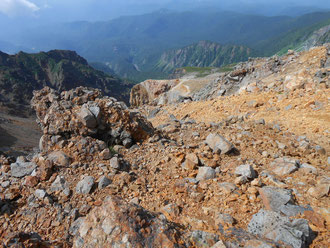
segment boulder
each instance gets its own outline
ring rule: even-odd
[[[227,154],[231,152],[234,148],[234,146],[227,140],[222,136],[218,134],[217,134],[212,133],[208,135],[205,141],[205,142],[213,151],[215,153]]]
[[[200,181],[205,180],[212,179],[216,177],[216,173],[214,169],[213,168],[204,166],[205,167],[199,167],[198,173],[196,177],[197,180]]]
[[[307,248],[309,244],[312,240],[312,232],[308,225],[308,221],[304,219],[295,219],[291,220],[287,217],[285,217],[275,212],[261,209],[257,214],[254,214],[248,226],[248,231],[255,235],[259,235],[266,238],[273,240],[276,242],[281,242],[294,248]]]
[[[70,158],[64,152],[60,151],[55,151],[49,154],[47,159],[51,161],[56,165],[66,167],[70,166],[70,162],[71,162]]]
[[[103,97],[100,90],[81,87],[60,93],[46,87],[39,91],[35,91],[31,104],[36,114],[44,135],[40,141],[40,146],[41,150],[46,151],[50,145],[56,145],[52,141],[51,137],[58,137],[57,140],[64,140],[74,136],[94,136],[96,133],[105,142],[109,145],[122,145],[123,140],[127,148],[131,143],[144,140],[152,136],[154,132],[152,125],[140,113],[128,110],[127,106],[113,98],[109,97]],[[125,132],[130,135],[122,137],[112,135],[114,130],[120,130],[120,132]],[[67,95],[73,96],[68,101]]]
[[[37,166],[34,162],[27,162],[17,159],[16,163],[12,163],[11,166],[11,176],[19,178],[30,175]]]
[[[105,176],[102,176],[99,181],[98,183],[98,187],[99,189],[103,189],[104,188],[110,184],[111,184],[111,180]]]
[[[116,170],[120,170],[121,167],[120,162],[118,158],[119,157],[114,157],[110,159],[110,167]]]
[[[292,190],[289,190],[276,187],[265,186],[260,189],[259,192],[264,205],[267,210],[271,210],[276,212],[280,212],[282,206],[283,206],[287,204],[294,204],[293,196],[292,194]]]
[[[91,191],[94,185],[94,178],[91,176],[86,176],[83,180],[79,181],[77,185],[76,186],[76,192],[82,194],[89,194]]]
[[[240,165],[240,166],[236,168],[235,173],[236,175],[240,176],[244,176],[250,179],[252,179],[256,177],[256,172],[251,165],[247,164],[243,164],[245,165]]]
[[[180,239],[181,235],[175,225],[170,223],[164,218],[158,217],[139,206],[134,204],[130,204],[115,196],[109,196],[104,201],[102,206],[93,208],[80,225],[73,242],[73,247],[81,248],[94,246],[92,247],[134,247],[138,248],[149,247],[186,247],[184,242]]]
[[[88,109],[87,105],[84,104],[81,108],[77,115],[79,119],[86,127],[91,128],[95,128],[97,125],[97,121],[95,117],[92,112]]]
[[[63,176],[58,175],[55,180],[51,185],[50,190],[50,192],[65,191],[70,191],[69,186],[69,185],[65,179],[65,177]]]
[[[288,175],[298,170],[299,166],[299,161],[292,158],[286,157],[282,157],[284,158],[278,158],[273,161],[270,166],[270,168],[275,174],[279,176],[283,176]]]
[[[199,164],[199,160],[198,156],[194,153],[190,153],[186,155],[184,165],[185,163],[184,167],[189,170],[193,170],[196,169]]]
[[[168,91],[180,82],[177,80],[147,80],[145,81],[140,83],[136,85],[131,89],[130,96],[130,102],[131,106],[141,106],[145,104],[150,104],[158,97],[162,94]]]

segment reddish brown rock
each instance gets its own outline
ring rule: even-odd
[[[79,230],[75,238],[73,247],[90,247],[91,245],[94,247],[134,247],[138,248],[149,247],[184,247],[182,242],[179,238],[180,234],[177,228],[172,224],[167,221],[148,212],[141,207],[134,204],[129,204],[117,197],[108,197],[101,207],[95,207],[87,216],[79,228]]]
[[[28,176],[26,177],[25,178],[25,185],[30,186],[28,187],[33,187],[37,185],[39,180],[38,179],[37,177],[33,176]]]
[[[199,159],[197,155],[193,153],[188,153],[190,154],[187,154],[185,158],[186,158],[185,163],[185,168],[189,170],[193,170],[196,169],[199,164]]]

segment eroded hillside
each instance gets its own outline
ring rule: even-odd
[[[329,228],[330,153],[329,134],[330,127],[329,90],[329,67],[330,63],[328,47],[319,47],[299,54],[291,53],[283,57],[261,58],[237,65],[233,71],[217,74],[211,80],[194,78],[193,81],[172,80],[170,84],[153,80],[142,83],[131,91],[138,109],[130,109],[110,97],[102,97],[99,91],[82,88],[61,92],[57,92],[48,88],[35,92],[32,102],[43,134],[39,146],[40,151],[30,156],[16,158],[1,156],[0,193],[0,227],[0,234],[3,244],[10,247],[17,244],[32,247],[219,247],[328,247],[330,237]],[[184,96],[178,88],[184,85]]]

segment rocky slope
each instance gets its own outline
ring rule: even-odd
[[[217,43],[206,41],[199,41],[201,42],[180,49],[168,51],[163,53],[156,65],[156,70],[160,70],[164,72],[171,73],[174,69],[184,67],[190,66],[201,67],[220,67],[224,65],[231,64],[237,62],[244,61],[251,57],[255,55],[251,49],[243,46],[229,45],[221,45]]]
[[[303,43],[302,48],[302,49],[307,50],[315,46],[320,46],[327,43],[330,43],[330,25],[327,25],[316,31]]]
[[[321,89],[328,88],[330,83],[328,79],[329,74],[328,69],[330,66],[330,61],[328,53],[329,46],[323,46],[299,53],[291,51],[283,57],[275,56],[268,58],[257,58],[251,59],[247,62],[239,63],[230,69],[231,71],[227,72],[209,71],[210,74],[202,78],[198,77],[196,73],[189,73],[177,79],[177,85],[174,87],[166,87],[166,81],[168,85],[172,84],[173,80],[161,81],[162,88],[167,89],[160,94],[146,100],[145,94],[138,94],[138,88],[141,87],[148,92],[149,86],[145,86],[151,81],[146,81],[140,84],[134,86],[130,96],[136,98],[135,102],[146,103],[157,105],[177,103],[188,100],[193,100],[197,101],[211,99],[216,97],[237,94],[244,91],[251,92],[266,91],[275,90],[279,92],[287,92],[285,91],[301,88],[307,89],[317,88]],[[157,84],[154,80],[152,89],[156,91]]]
[[[122,100],[128,100],[127,95],[129,87],[117,78],[108,75],[89,66],[86,60],[75,53],[76,52],[61,50],[54,50],[47,52],[43,52],[35,54],[29,54],[21,52],[15,55],[9,55],[0,51],[0,103],[11,108],[19,105],[28,105],[32,97],[33,90],[39,90],[45,86],[48,86],[60,90],[68,90],[79,86],[94,87],[100,88],[105,94],[114,96]]]
[[[32,102],[43,134],[39,144],[40,152],[15,159],[1,155],[0,161],[0,241],[7,247],[139,247],[292,247],[296,248],[315,247],[328,247],[330,237],[329,226],[330,157],[329,128],[330,119],[328,59],[329,53],[327,47],[319,47],[306,52],[277,58],[253,60],[239,65],[233,72],[218,76],[225,81],[216,80],[209,94],[199,95],[201,102],[192,94],[190,101],[159,106],[145,104],[137,109],[128,109],[121,103],[110,97],[102,97],[99,91],[82,88],[61,92],[57,92],[48,88],[35,92]],[[232,89],[228,82],[223,96],[216,95],[228,78],[232,78]],[[154,97],[158,91],[152,86]],[[162,81],[160,90],[166,89]]]

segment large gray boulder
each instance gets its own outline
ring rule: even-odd
[[[30,175],[37,166],[34,162],[26,162],[24,158],[19,157],[16,162],[11,164],[11,176],[19,178],[29,175]]]
[[[254,214],[248,226],[248,231],[255,235],[259,235],[266,238],[273,240],[276,242],[281,242],[294,248],[304,248],[308,246],[312,239],[312,234],[311,230],[308,225],[308,221],[304,219],[295,219],[291,220],[287,217],[283,216],[278,213],[261,209],[257,214]]]

